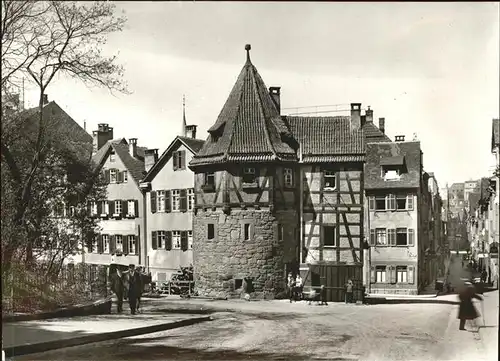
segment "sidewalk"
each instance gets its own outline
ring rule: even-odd
[[[498,330],[499,322],[499,290],[483,294],[484,302],[479,312],[483,314],[478,321],[480,326],[479,328],[479,332],[485,353],[486,359],[497,360],[498,358],[498,336],[499,328]],[[482,323],[484,318],[484,324]]]

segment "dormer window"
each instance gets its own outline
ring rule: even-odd
[[[215,173],[213,172],[205,172],[207,173],[203,173],[203,182],[202,187],[201,187],[204,192],[213,192],[215,189]]]
[[[382,169],[382,177],[383,177],[385,181],[398,180],[400,179],[400,171],[398,170],[386,170]]]
[[[404,156],[394,156],[390,157],[384,157],[380,159],[381,171],[381,177],[386,181],[396,181],[400,179],[401,175],[404,171],[405,167]]]
[[[110,153],[109,157],[109,161],[111,162],[115,162],[115,152],[113,149]]]
[[[256,188],[258,184],[257,183],[257,178],[256,169],[253,167],[245,167],[244,169],[243,167],[242,186],[244,188]]]
[[[324,179],[324,188],[330,190],[335,190],[336,188],[336,176],[334,171],[329,170],[325,170],[323,175]]]

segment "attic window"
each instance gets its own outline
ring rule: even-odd
[[[256,172],[255,168],[251,167],[245,167],[243,170],[243,182],[246,183],[255,183],[256,181]]]
[[[115,162],[115,152],[113,149],[110,153],[109,160],[111,162]]]
[[[382,177],[383,177],[385,181],[390,181],[399,180],[400,178],[400,170],[396,169],[386,169],[382,168]]]

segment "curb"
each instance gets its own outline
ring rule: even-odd
[[[39,320],[55,318],[94,315],[107,314],[111,314],[112,301],[110,297],[105,299],[99,300],[92,303],[78,306],[74,306],[60,309],[54,311],[34,313],[35,314],[23,314],[2,316],[2,323]]]
[[[130,329],[126,330],[109,332],[67,339],[50,341],[41,343],[28,344],[5,348],[4,350],[6,357],[12,357],[43,352],[51,350],[87,344],[134,336],[168,330],[196,324],[211,320],[210,316],[181,320],[180,321],[165,323],[156,325]]]
[[[397,299],[375,298],[370,299],[365,297],[365,303],[370,305],[387,304],[406,304],[413,303],[436,304],[441,304],[458,305],[459,303],[458,301],[442,300],[434,298],[408,299]]]

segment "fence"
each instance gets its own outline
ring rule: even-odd
[[[66,265],[56,274],[47,274],[42,265],[30,269],[20,266],[14,268],[6,281],[3,282],[2,299],[2,313],[21,312],[31,312],[39,310],[47,310],[97,299],[108,295],[107,278],[107,267],[87,264],[80,264],[76,265]]]

